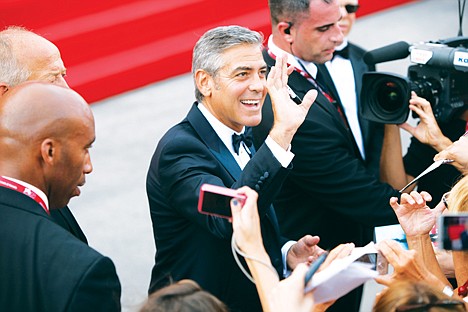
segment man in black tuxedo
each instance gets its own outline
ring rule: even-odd
[[[149,291],[152,292],[166,285],[171,280],[191,279],[226,303],[231,311],[262,311],[254,284],[247,279],[236,264],[231,251],[232,225],[227,219],[198,213],[197,208],[200,186],[205,183],[235,188],[247,185],[259,193],[259,207],[264,245],[278,273],[281,277],[286,266],[292,270],[298,262],[310,261],[321,251],[316,245],[319,238],[306,235],[294,244],[280,237],[276,216],[271,204],[291,167],[290,162],[293,156],[289,150],[292,137],[302,122],[316,95],[315,90],[306,95],[302,105],[296,105],[290,98],[286,87],[287,79],[287,65],[281,57],[266,82],[267,67],[262,56],[262,36],[258,33],[239,26],[228,26],[211,29],[201,37],[194,48],[192,68],[197,99],[185,119],[167,132],[159,142],[151,162],[147,178],[147,190],[157,251]],[[261,110],[268,88],[273,101],[275,125],[271,130],[265,143],[255,151],[248,136],[251,126],[257,125],[261,119]],[[242,135],[242,141],[234,146],[234,135]]]
[[[343,43],[336,47],[335,51],[331,60],[321,64],[317,64],[318,71],[317,75],[317,79],[331,95],[343,111],[354,139],[367,169],[372,171],[379,178],[380,158],[382,147],[384,128],[382,124],[366,120],[359,114],[360,98],[362,83],[362,77],[365,72],[371,71],[375,71],[375,65],[369,66],[363,60],[363,56],[366,51],[360,47],[348,41],[348,36],[354,24],[359,5],[357,0],[339,0],[339,3],[342,17],[338,24],[344,36]]]
[[[388,185],[380,183],[375,175],[367,168],[352,134],[342,109],[333,98],[317,80],[317,66],[313,63],[324,63],[330,60],[336,47],[343,42],[343,36],[338,23],[341,17],[339,3],[335,0],[319,0],[301,1],[269,0],[272,25],[272,35],[268,41],[268,46],[264,51],[264,58],[269,66],[273,65],[275,58],[282,54],[288,54],[288,63],[296,68],[289,77],[288,84],[300,98],[311,89],[318,89],[319,93],[315,103],[309,111],[304,122],[298,130],[292,141],[292,150],[296,155],[293,161],[293,168],[283,184],[281,191],[274,203],[282,233],[286,236],[295,239],[307,233],[319,233],[322,247],[330,249],[342,243],[352,242],[359,246],[366,244],[372,239],[372,227],[379,225],[396,224],[397,219],[389,204],[390,197],[398,196],[398,192]],[[256,144],[263,141],[273,123],[271,102],[267,97],[263,110],[263,118],[261,124],[253,129]],[[330,310],[341,311],[359,311],[360,295],[355,293],[333,305]]]
[[[95,138],[94,118],[88,105],[81,96],[68,88],[37,82],[29,82],[15,87],[0,99],[0,238],[0,308],[5,311],[120,311],[120,284],[112,261],[91,248],[54,222],[50,215],[51,210],[66,206],[71,198],[80,194],[80,188],[85,182],[85,175],[92,171],[89,149]]]
[[[23,82],[34,80],[49,82],[61,86],[69,88],[64,78],[66,71],[58,49],[55,45],[46,39],[32,32],[20,27],[10,26],[0,32],[0,96],[13,87]],[[82,241],[87,243],[87,239],[73,215],[68,207],[64,207],[60,209],[55,209],[51,211],[51,216],[56,222]]]

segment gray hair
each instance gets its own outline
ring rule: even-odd
[[[15,54],[13,48],[14,43],[12,39],[14,39],[19,35],[30,32],[24,28],[16,26],[11,26],[0,32],[0,82],[7,83],[11,88],[25,81],[27,81],[31,74],[31,73],[19,60]]]
[[[261,33],[239,26],[221,26],[207,31],[197,42],[193,51],[192,70],[194,80],[196,71],[202,69],[214,77],[223,65],[221,55],[227,50],[236,46],[245,44],[262,46],[264,38]],[[195,82],[195,97],[200,103],[203,98],[203,95],[198,89]]]
[[[292,23],[299,23],[304,19],[309,16],[309,11],[310,3],[316,0],[269,0],[270,17],[273,25],[277,25],[279,22],[283,22],[288,21]],[[319,0],[329,4],[336,0]]]

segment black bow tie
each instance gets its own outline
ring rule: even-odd
[[[234,151],[239,155],[239,151],[240,143],[243,142],[247,147],[251,147],[252,145],[252,137],[248,134],[243,133],[239,135],[238,135],[234,133],[232,136],[232,142]]]
[[[335,56],[341,56],[342,58],[349,59],[349,47],[348,45],[341,50],[336,50],[333,52],[333,56],[332,60]]]

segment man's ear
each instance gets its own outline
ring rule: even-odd
[[[212,76],[205,71],[200,69],[195,72],[195,80],[196,86],[197,88],[204,97],[208,97],[211,96],[212,90],[213,86],[214,88]]]
[[[4,95],[9,89],[9,85],[3,82],[0,82],[0,96]]]
[[[292,42],[293,44],[293,37],[292,33],[293,29],[292,30],[293,23],[291,22],[279,22],[276,27],[279,32],[279,33],[284,39],[286,41],[291,44]]]
[[[43,140],[41,144],[41,155],[42,159],[46,164],[53,165],[57,157],[57,142],[52,139],[48,138],[44,140]]]

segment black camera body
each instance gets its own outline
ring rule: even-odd
[[[417,64],[409,66],[407,77],[390,73],[376,72],[369,72],[364,74],[361,95],[361,102],[360,111],[363,117],[369,120],[381,123],[400,124],[406,121],[409,115],[409,101],[412,91],[429,101],[438,122],[447,122],[459,115],[468,108],[468,50],[462,47],[468,45],[468,37],[457,37],[437,43],[425,43],[409,47],[408,52],[411,61]],[[458,47],[450,47],[454,44]]]

